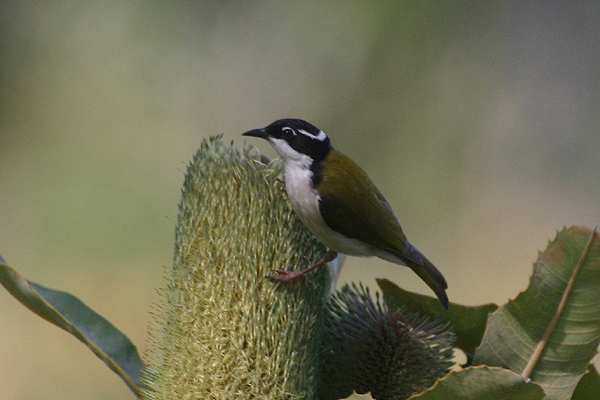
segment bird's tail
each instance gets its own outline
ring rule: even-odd
[[[394,254],[394,256],[400,259],[405,265],[409,267],[432,289],[443,306],[447,311],[449,308],[449,301],[446,292],[448,286],[446,281],[442,274],[429,260],[407,241],[406,242],[403,254]]]

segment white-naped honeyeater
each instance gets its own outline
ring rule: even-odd
[[[443,306],[448,310],[447,283],[440,271],[408,241],[396,217],[389,204],[365,172],[350,158],[332,148],[328,135],[308,122],[298,119],[280,119],[264,128],[251,130],[242,135],[266,139],[284,160],[285,186],[293,208],[309,231],[329,249],[317,263],[301,271],[288,271],[278,270],[271,278],[278,281],[290,281],[304,276],[310,271],[334,259],[338,253],[356,256],[376,256],[387,261],[410,267],[434,292]]]

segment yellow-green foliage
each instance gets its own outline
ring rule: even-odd
[[[188,169],[184,184],[176,233],[174,262],[152,332],[148,355],[145,398],[149,400],[214,399],[314,399],[318,367],[319,337],[318,321],[323,310],[323,302],[329,286],[329,276],[324,268],[299,281],[287,283],[275,283],[266,278],[274,269],[302,269],[317,261],[325,250],[305,229],[289,206],[283,186],[276,178],[280,169],[262,164],[256,151],[248,148],[240,151],[222,144],[217,137],[203,142]]]

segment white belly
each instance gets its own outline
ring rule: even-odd
[[[339,253],[356,256],[375,256],[375,250],[369,245],[363,242],[345,236],[331,229],[325,222],[321,216],[319,210],[319,196],[317,191],[311,187],[311,172],[307,169],[290,163],[286,167],[286,190],[289,196],[292,206],[301,220],[311,233],[322,243],[330,249]]]

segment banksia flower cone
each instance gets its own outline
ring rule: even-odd
[[[216,399],[315,399],[320,337],[318,326],[330,281],[328,271],[323,267],[299,282],[275,283],[267,278],[274,268],[295,270],[305,268],[318,260],[326,250],[306,230],[289,206],[283,186],[277,179],[279,169],[262,163],[256,151],[248,148],[241,151],[223,145],[217,137],[204,141],[187,170],[179,210],[173,268],[168,273],[168,285],[162,292],[162,303],[157,307],[156,320],[152,328],[147,360],[145,400]]]
[[[347,285],[329,299],[323,329],[321,376],[319,394],[320,400],[335,400],[348,397],[352,392],[363,393],[371,392],[373,398],[377,400],[398,400],[405,399],[432,386],[437,379],[444,376],[452,365],[454,335],[444,331],[444,327],[422,317],[405,317],[399,310],[395,310],[380,302],[378,297],[375,302],[367,291],[361,287]]]

